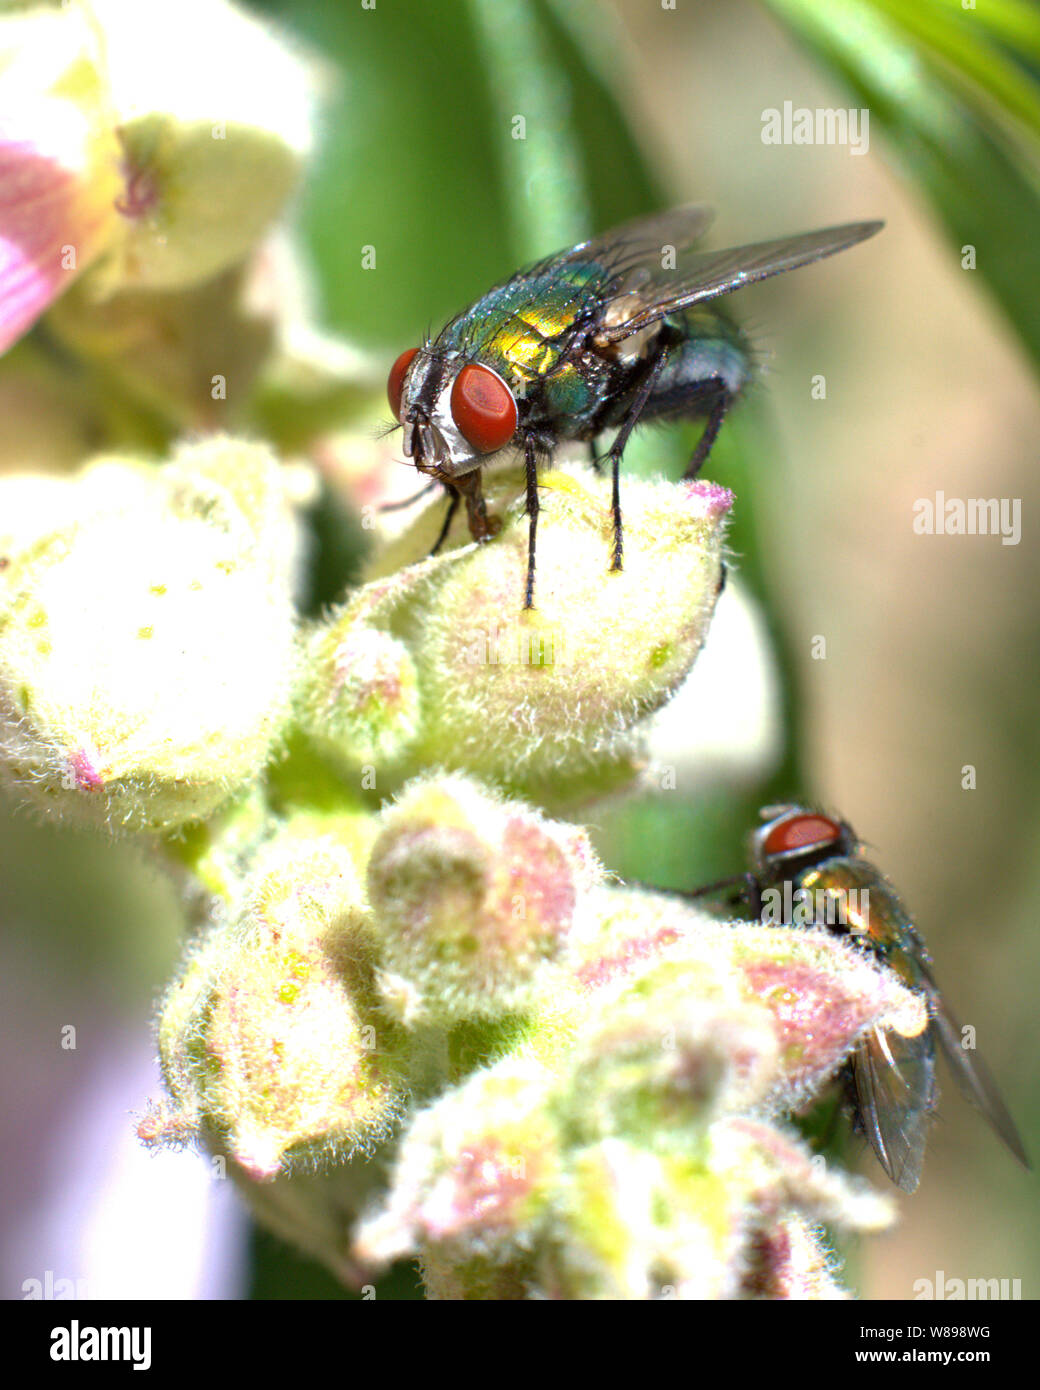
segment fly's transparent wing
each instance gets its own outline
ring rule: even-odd
[[[493,287],[446,328],[447,333],[461,321],[467,322],[467,346],[475,353],[489,325],[496,331],[503,312],[518,323],[520,333],[529,334],[538,324],[547,282],[557,283],[569,299],[570,314],[557,310],[564,327],[546,330],[554,338],[599,331],[604,323],[620,322],[634,302],[630,295],[640,287],[651,285],[655,268],[660,271],[664,247],[674,248],[676,255],[688,253],[710,222],[713,214],[705,205],[691,204],[630,222],[516,271],[508,280]],[[620,300],[625,308],[610,313]]]
[[[661,243],[639,263],[645,271],[642,283],[618,284],[617,294],[628,292],[631,309],[622,321],[604,328],[596,335],[599,342],[618,343],[669,313],[717,298],[751,283],[798,268],[837,253],[875,234],[884,224],[878,220],[839,226],[779,239],[713,252],[690,252],[680,256],[677,244],[673,270],[667,268],[672,261],[663,255]]]
[[[878,1159],[890,1179],[905,1192],[913,1192],[919,1184],[930,1117],[936,1102],[934,1049],[929,1028],[911,1039],[889,1030],[874,1029],[858,1047],[851,1060],[860,1123]]]
[[[676,253],[688,251],[701,237],[713,218],[713,211],[705,204],[688,204],[668,211],[632,220],[575,246],[557,253],[517,273],[513,279],[562,271],[574,263],[593,264],[602,272],[600,282],[607,292],[618,291],[628,280],[632,273],[643,267],[660,267],[665,247],[673,247]]]
[[[933,985],[929,992],[935,1030],[938,1035],[943,1052],[959,1090],[968,1101],[980,1109],[994,1130],[1014,1156],[1027,1168],[1031,1166],[1021,1138],[997,1087],[980,1055],[963,1047],[961,1028],[944,1003],[937,989]]]

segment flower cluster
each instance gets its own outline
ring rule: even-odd
[[[151,1145],[201,1144],[222,1158],[259,1218],[352,1281],[401,1255],[419,1258],[431,1297],[826,1297],[840,1294],[819,1228],[876,1229],[890,1220],[890,1205],[815,1159],[786,1125],[873,1027],[919,1033],[923,1006],[882,966],[823,932],[721,922],[671,897],[613,881],[570,816],[597,797],[638,783],[646,768],[649,718],[682,688],[708,632],[720,588],[730,493],[714,484],[625,480],[625,569],[612,573],[610,482],[571,462],[542,477],[536,610],[522,608],[528,539],[522,474],[506,466],[485,479],[495,539],[474,545],[459,520],[434,558],[444,501],[435,499],[373,545],[361,581],[318,617],[303,618],[301,599],[311,557],[308,509],[323,486],[367,509],[384,491],[370,363],[313,325],[297,256],[275,225],[309,152],[314,65],[224,0],[81,0],[67,7],[21,7],[0,20],[0,70],[17,99],[0,121],[0,338],[5,439],[0,445],[0,782],[40,814],[142,838],[182,887],[190,924],[182,964],[159,1009],[158,1040],[166,1093],[138,1123]],[[210,40],[177,60],[203,9]]]

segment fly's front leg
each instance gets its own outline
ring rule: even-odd
[[[754,874],[746,872],[741,874],[714,881],[692,890],[677,890],[682,897],[691,900],[717,893],[725,889],[738,888],[737,893],[730,898],[731,903],[744,902],[754,918],[760,919],[763,911],[762,892],[758,881]]]
[[[619,479],[621,459],[628,439],[643,411],[657,381],[666,358],[666,349],[662,348],[650,362],[644,379],[612,444],[608,455],[612,471],[612,500],[613,538],[611,571],[622,570],[623,550],[623,537]]]
[[[446,483],[444,485],[450,497],[449,505],[439,534],[430,552],[431,557],[438,553],[446,539],[460,503],[460,495],[458,490],[450,484]]]
[[[471,536],[479,543],[485,542],[497,534],[501,527],[499,520],[488,515],[482,488],[481,472],[478,468],[453,479],[453,486],[466,503],[467,519]]]
[[[433,479],[421,489],[407,498],[402,500],[378,504],[376,510],[382,513],[394,512],[411,507],[434,488],[437,484],[438,479]]]
[[[705,428],[693,454],[684,476],[685,481],[696,478],[711,450],[727,412],[733,402],[734,397],[723,380],[717,377],[711,379],[717,384],[717,390],[713,403],[708,413]]]

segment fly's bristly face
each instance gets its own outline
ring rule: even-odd
[[[391,367],[387,387],[388,403],[403,432],[403,452],[418,470],[448,483],[486,465],[490,458],[510,444],[517,430],[518,408],[513,392],[498,373],[482,363],[467,360],[459,354],[441,354],[429,345],[403,352]]]

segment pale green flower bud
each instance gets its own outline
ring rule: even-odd
[[[801,1233],[802,1297],[833,1297],[837,1292],[823,1245],[801,1218],[817,1223],[825,1220],[850,1230],[878,1230],[892,1222],[892,1203],[813,1161],[802,1146],[767,1124],[741,1119],[712,1126],[707,1153],[696,1155],[641,1146],[611,1137],[574,1154],[570,1183],[562,1192],[556,1215],[555,1240],[548,1246],[539,1284],[546,1295],[569,1299],[668,1299],[695,1300],[758,1296],[766,1274],[777,1282],[785,1273],[793,1284],[792,1252],[772,1251],[770,1262],[763,1258],[769,1239],[792,1223]]]
[[[165,470],[110,461],[62,484],[78,507],[66,507],[55,529],[33,536],[24,522],[0,581],[0,776],[47,811],[112,828],[164,830],[206,815],[260,773],[288,715],[295,656],[295,624],[289,581],[296,565],[296,532],[278,464],[264,448],[231,440],[213,440],[181,451]]]
[[[459,777],[414,784],[383,817],[384,829],[373,849],[368,869],[369,896],[384,952],[385,999],[404,1019],[447,1020],[503,1014],[530,1001],[544,968],[562,957],[570,933],[579,926],[588,892],[599,871],[583,830],[547,822],[529,807],[503,802]]]
[[[223,0],[89,0],[88,7],[104,45],[111,105],[123,149],[125,185],[119,204],[123,220],[104,262],[91,279],[99,293],[129,288],[180,288],[200,282],[242,259],[280,212],[296,184],[302,160],[311,149],[312,77],[305,63],[260,22]]]
[[[771,1019],[759,1004],[739,1001],[738,993],[720,972],[717,980],[697,961],[665,959],[619,989],[606,989],[580,1030],[573,1055],[568,1110],[579,1133],[624,1133],[635,1139],[649,1134],[693,1154],[716,1113],[749,1107],[766,1097],[776,1075],[778,1047]]]
[[[502,532],[490,543],[449,552],[427,582],[412,644],[424,710],[422,738],[412,754],[416,762],[461,769],[523,791],[545,804],[561,805],[573,789],[584,794],[630,776],[641,746],[635,725],[668,700],[689,671],[706,634],[720,586],[724,522],[733,496],[715,484],[624,481],[625,556],[623,571],[610,572],[610,483],[584,470],[567,466],[543,473],[538,534],[536,609],[524,610],[528,528],[518,476],[510,471],[487,478],[490,509],[503,518]],[[409,548],[429,544],[429,513],[378,559],[380,571],[402,562]]]
[[[397,1029],[376,1009],[370,935],[352,846],[330,835],[309,839],[292,825],[264,847],[243,895],[244,909],[234,924],[212,927],[167,996],[160,1018],[159,1041],[165,1083],[184,1120],[212,1147],[227,1154],[251,1179],[262,1180],[297,1167],[311,1170],[368,1150],[389,1131],[400,1110],[406,1084]]]
[[[419,728],[420,708],[417,674],[406,645],[389,633],[368,625],[353,604],[339,617],[314,633],[307,649],[306,675],[299,700],[299,722],[318,746],[328,751],[336,760],[353,767],[379,764],[382,768],[399,760],[416,737]]]

